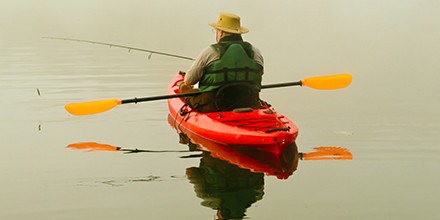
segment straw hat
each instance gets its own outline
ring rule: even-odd
[[[240,21],[240,17],[234,14],[221,12],[218,18],[217,23],[209,23],[209,25],[219,30],[221,30],[225,32],[236,34],[241,34],[249,32],[249,30],[245,27],[241,26]]]

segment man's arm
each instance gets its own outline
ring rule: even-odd
[[[217,52],[210,46],[209,46],[202,51],[195,60],[187,71],[185,77],[184,83],[188,85],[194,85],[199,82],[203,75],[203,71],[205,67],[206,67],[211,63],[216,60],[220,58]]]

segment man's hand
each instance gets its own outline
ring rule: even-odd
[[[182,81],[184,82],[181,82],[179,86],[179,90],[181,93],[185,93],[188,92],[193,89],[193,86],[186,82],[187,81]]]

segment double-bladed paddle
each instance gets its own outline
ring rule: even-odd
[[[73,115],[79,116],[95,114],[107,111],[117,106],[122,104],[144,102],[149,101],[183,97],[199,95],[204,92],[191,92],[193,93],[188,93],[169,95],[156,96],[140,98],[128,99],[122,100],[116,99],[100,100],[85,102],[74,103],[66,104],[65,107],[66,111]],[[318,76],[306,78],[300,81],[284,83],[273,84],[263,85],[262,89],[283,87],[292,86],[306,86],[314,89],[325,90],[332,90],[344,88],[351,84],[352,80],[351,74],[348,74],[338,74],[322,76]]]

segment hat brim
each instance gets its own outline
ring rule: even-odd
[[[216,23],[208,23],[209,26],[210,24],[210,26],[215,28],[216,29],[224,31],[229,33],[238,34],[242,34],[250,32],[248,31],[250,30],[245,27],[241,26],[240,27],[239,29],[234,29],[226,27],[219,25]]]

